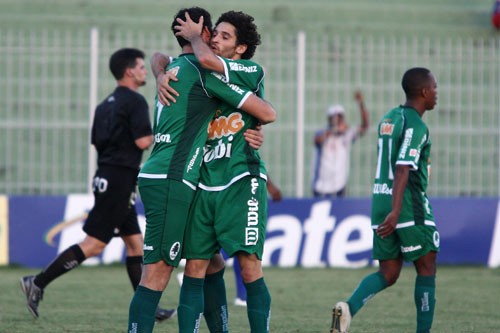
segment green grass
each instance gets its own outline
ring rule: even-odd
[[[25,307],[24,296],[20,290],[18,281],[21,276],[38,272],[32,269],[5,267],[0,269],[0,333],[33,332],[124,332],[127,324],[128,308],[132,293],[123,265],[95,267],[82,267],[62,277],[47,288],[39,308],[41,317],[35,321]],[[347,298],[363,276],[375,270],[370,268],[356,270],[346,269],[293,269],[265,268],[265,277],[272,296],[272,308],[271,331],[280,333],[289,332],[328,332],[332,305],[337,301]],[[447,333],[468,332],[497,332],[500,325],[500,318],[497,312],[499,304],[498,282],[500,278],[500,271],[479,267],[439,267],[438,272],[437,306],[433,332]],[[357,315],[351,326],[351,333],[374,332],[398,333],[415,332],[415,311],[413,300],[414,268],[405,267],[397,284],[376,296]],[[245,309],[229,304],[231,333],[249,332]],[[163,307],[176,307],[179,289],[176,279],[172,279],[161,301]],[[235,297],[233,271],[229,268],[225,274],[229,302]],[[177,332],[177,318],[156,326],[155,332]],[[200,331],[207,332],[206,325]]]

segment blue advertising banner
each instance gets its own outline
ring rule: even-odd
[[[327,200],[307,199],[286,199],[278,203],[269,202],[269,214],[263,262],[264,266],[337,267],[347,267],[354,268],[377,264],[371,260],[372,232],[370,225],[370,199],[348,199]],[[85,235],[81,229],[87,213],[93,202],[93,196],[80,194],[59,197],[17,196],[8,197],[7,222],[8,237],[0,237],[0,243],[4,240],[8,244],[0,244],[0,257],[8,257],[3,263],[18,264],[29,267],[42,267],[48,264],[57,253],[82,240]],[[500,225],[498,213],[499,200],[495,198],[431,198],[441,241],[441,250],[438,257],[439,264],[470,264],[500,267]],[[114,238],[100,257],[88,259],[85,264],[109,263],[123,260],[125,248],[120,238]],[[145,221],[142,204],[138,202],[137,208],[141,227],[144,231]]]

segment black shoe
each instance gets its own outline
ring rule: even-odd
[[[39,301],[43,299],[43,290],[34,284],[35,276],[23,276],[20,281],[21,288],[26,296],[27,303],[27,307],[30,312],[35,318],[39,317],[38,311],[38,307]]]
[[[159,307],[157,307],[155,314],[156,321],[160,322],[173,318],[176,314],[177,313],[176,309],[163,309]]]

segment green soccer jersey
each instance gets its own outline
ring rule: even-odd
[[[372,225],[380,225],[392,208],[392,192],[394,177],[394,172],[397,165],[407,165],[411,166],[408,182],[404,194],[402,209],[398,223],[399,227],[428,224],[434,225],[434,217],[426,193],[430,171],[430,156],[431,142],[428,129],[416,110],[409,107],[400,106],[390,111],[384,115],[378,126],[378,150],[377,165],[372,200]]]
[[[199,187],[204,190],[215,191],[221,191],[243,177],[248,176],[256,176],[267,179],[265,165],[257,151],[249,146],[244,137],[243,133],[249,128],[255,128],[259,121],[254,117],[225,102],[221,102],[216,112],[216,116],[210,123],[209,128],[208,139],[203,152],[203,162]],[[233,60],[221,58],[225,65],[225,75],[219,74],[221,78],[251,91],[263,98],[264,92],[264,72],[261,66],[250,60]]]
[[[179,80],[170,84],[179,94],[177,101],[166,107],[157,101],[154,116],[154,147],[149,157],[141,169],[138,177],[156,179],[170,179],[182,181],[195,189],[198,183],[204,145],[207,139],[209,123],[222,99],[234,108],[240,107],[252,92],[221,80],[220,76],[202,68],[193,54],[182,54],[168,65],[167,70],[174,72]]]

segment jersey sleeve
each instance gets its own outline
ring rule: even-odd
[[[234,83],[226,82],[223,76],[215,72],[211,72],[206,74],[205,87],[206,91],[212,96],[224,101],[225,102],[234,107],[239,108],[243,105],[246,100],[253,92]]]
[[[263,68],[258,64],[250,60],[235,60],[219,57],[225,67],[224,78],[225,82],[235,84],[245,88],[251,91],[261,98],[264,98],[264,80],[265,74]]]
[[[421,120],[417,120],[408,119],[402,134],[402,143],[400,147],[396,163],[396,165],[409,165],[414,170],[418,170],[418,163],[421,155],[422,149],[428,140],[428,130],[426,125]]]

